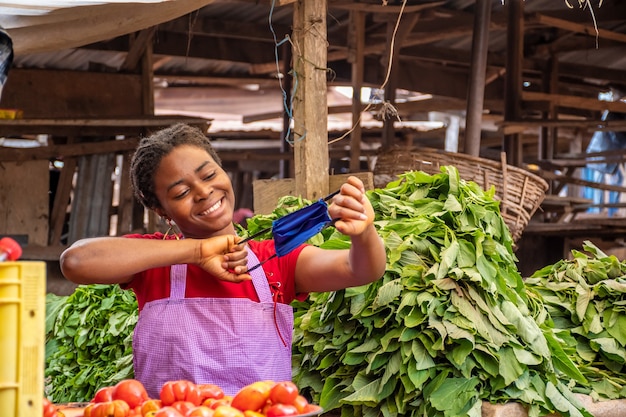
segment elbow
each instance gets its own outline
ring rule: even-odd
[[[82,265],[80,253],[80,249],[74,246],[71,246],[62,253],[59,260],[62,273],[66,279],[77,284],[85,284],[84,277],[81,272],[82,268],[81,265]]]

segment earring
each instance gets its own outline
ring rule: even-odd
[[[163,240],[166,240],[167,237],[174,227],[174,226],[171,219],[167,218],[166,221],[166,222],[168,225],[169,226],[163,237]],[[179,240],[178,234],[174,232],[174,237],[175,235],[176,240]]]

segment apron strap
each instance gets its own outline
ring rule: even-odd
[[[171,266],[170,281],[170,299],[181,299],[185,298],[186,284],[186,280],[187,264],[177,264]]]

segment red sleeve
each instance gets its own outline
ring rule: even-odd
[[[284,303],[290,303],[295,299],[304,300],[308,295],[308,293],[300,294],[295,294],[295,271],[297,260],[303,248],[308,245],[304,244],[298,247],[285,256],[272,259],[263,264],[263,268],[270,284],[274,288],[276,282],[280,282],[280,292],[282,296],[280,301]],[[249,241],[250,249],[254,251],[260,262],[262,262],[275,254],[274,240],[267,240],[263,241]]]

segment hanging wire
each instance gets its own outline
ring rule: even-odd
[[[400,22],[403,15],[407,0],[403,0],[403,2],[395,25],[390,44],[390,52],[386,75],[384,80],[376,94],[379,95],[381,90],[382,92],[389,81],[391,71],[395,46],[395,41]],[[382,104],[382,108],[380,109],[379,114],[383,119],[387,119],[389,117],[395,117],[399,122],[401,119],[396,108],[389,101],[384,101],[384,97],[377,96],[381,99]],[[368,111],[374,104],[371,99],[367,105],[360,113],[357,122],[345,133],[339,137],[329,142],[329,145],[344,139],[354,131],[357,125],[361,123],[362,115]],[[353,95],[357,92],[353,91]]]
[[[293,102],[298,83],[298,75],[294,68],[290,72],[293,77],[293,85],[289,100],[288,99],[287,93],[283,85],[282,79],[285,75],[280,68],[279,53],[278,48],[287,41],[294,47],[288,34],[282,41],[278,42],[272,21],[273,12],[275,8],[275,0],[272,0],[272,2],[268,18],[269,27],[272,34],[275,46],[274,51],[277,74],[279,85],[283,98],[283,108],[289,120],[287,131],[285,134],[285,138],[286,142],[293,146],[295,141],[289,139],[291,134],[291,126],[294,121],[293,114]],[[300,136],[299,140],[303,140],[306,135],[306,129],[302,136]]]

